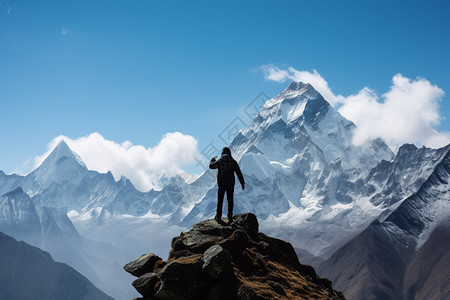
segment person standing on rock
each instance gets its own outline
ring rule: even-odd
[[[228,147],[224,147],[222,151],[221,158],[216,161],[216,157],[212,158],[209,165],[209,168],[214,169],[218,169],[217,177],[218,189],[218,197],[217,210],[215,220],[219,222],[221,221],[223,204],[224,194],[227,193],[228,211],[228,222],[231,223],[233,219],[233,210],[234,202],[233,198],[234,192],[235,178],[234,173],[236,173],[240,183],[243,191],[245,188],[245,182],[241,171],[238,164],[231,155],[231,151]]]

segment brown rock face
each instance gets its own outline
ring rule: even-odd
[[[125,269],[139,278],[132,283],[141,295],[145,299],[237,299],[241,300],[266,299],[344,299],[342,293],[333,290],[329,280],[318,277],[312,267],[300,264],[291,243],[269,237],[259,232],[257,217],[253,214],[237,215],[231,225],[220,224],[213,220],[206,220],[194,225],[190,231],[182,233],[172,241],[172,248],[167,263],[151,254],[143,256],[127,264]],[[141,264],[145,270],[140,270]],[[154,268],[149,270],[149,264]]]

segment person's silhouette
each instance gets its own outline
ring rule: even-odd
[[[220,222],[222,215],[223,202],[225,191],[227,195],[228,209],[228,222],[231,223],[233,219],[233,210],[234,202],[233,198],[234,192],[235,178],[234,173],[236,173],[240,183],[243,191],[245,188],[245,182],[241,171],[238,164],[231,155],[231,151],[228,147],[224,147],[222,151],[221,158],[216,161],[215,157],[210,160],[209,168],[214,169],[218,169],[217,177],[218,189],[218,199],[216,216],[215,217],[216,221]]]

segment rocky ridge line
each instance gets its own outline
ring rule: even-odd
[[[145,254],[124,266],[125,270],[138,278],[132,284],[144,299],[240,299],[244,300],[263,299],[345,299],[342,293],[332,289],[331,281],[319,277],[311,266],[301,265],[291,244],[285,241],[269,237],[263,233],[259,233],[259,225],[256,216],[250,212],[246,214],[237,215],[231,225],[217,223],[215,220],[206,220],[195,224],[189,232],[183,232],[172,240],[172,247],[168,260],[164,261],[159,257],[152,253]]]

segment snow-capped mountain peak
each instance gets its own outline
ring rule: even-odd
[[[340,159],[343,167],[347,169],[356,168],[366,169],[374,166],[382,159],[389,161],[393,158],[393,154],[383,141],[374,141],[360,147],[352,145],[353,132],[356,127],[355,124],[345,118],[336,111],[311,84],[300,82],[292,82],[285,90],[265,103],[252,123],[236,137],[231,146],[238,159],[249,151],[251,147],[255,147],[272,161],[277,161],[289,165],[295,156],[308,150],[311,157],[317,157],[322,162],[328,164]]]
[[[297,81],[292,81],[289,85],[285,90],[286,91],[290,91],[288,90],[294,91],[299,90],[314,89],[311,84],[307,83],[304,83],[300,81],[296,82]]]
[[[277,96],[267,101],[264,105],[261,111],[262,117],[266,118],[269,117],[272,122],[281,119],[286,123],[294,122],[302,116],[310,123],[314,121],[315,117],[322,111],[324,111],[329,107],[329,103],[323,99],[323,97],[315,90],[313,86],[307,83],[293,81],[284,91]]]
[[[286,89],[274,98],[265,103],[269,105],[272,103],[276,103],[286,99],[291,99],[300,96],[303,98],[297,98],[297,100],[305,100],[315,98],[320,95],[318,92],[311,84],[307,83],[292,81]]]
[[[40,189],[47,187],[52,182],[63,182],[65,181],[77,184],[88,170],[81,158],[76,153],[71,150],[64,140],[59,143],[42,163],[40,166],[31,173],[29,175],[34,181]],[[36,191],[38,191],[33,187],[26,192],[33,196]]]
[[[72,159],[78,163],[82,167],[86,168],[86,167],[79,155],[72,151],[64,140],[62,140],[53,150],[50,154],[44,161],[41,165],[41,166],[45,166],[54,165],[54,164],[62,159]]]

